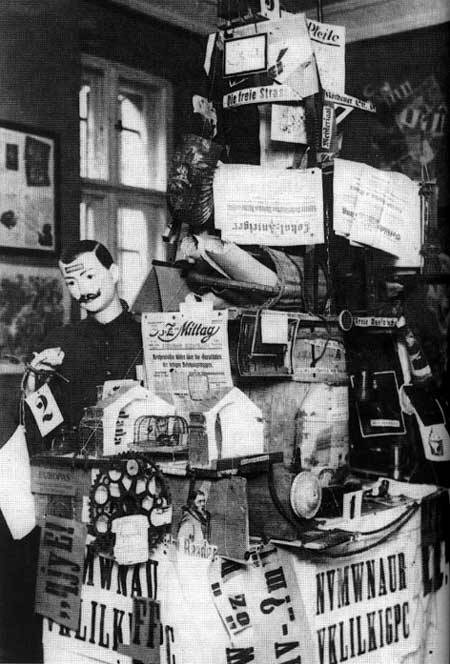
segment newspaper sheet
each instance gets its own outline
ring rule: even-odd
[[[321,171],[317,168],[302,170],[273,169],[250,165],[227,164],[220,167],[216,172],[214,182],[215,224],[222,232],[222,238],[242,245],[257,244],[273,246],[285,246],[318,244],[324,241],[322,179]]]
[[[421,267],[421,231],[419,185],[403,174],[378,170],[365,164],[339,159],[335,159],[334,184],[334,229],[337,234],[348,238],[350,242],[374,247],[397,257],[396,267]]]

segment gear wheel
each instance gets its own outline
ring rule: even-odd
[[[149,524],[148,534],[150,551],[154,549],[170,528],[172,512],[171,496],[162,471],[143,454],[128,452],[109,459],[108,468],[101,469],[91,487],[89,505],[90,522],[89,531],[96,538],[94,546],[97,551],[112,554],[115,538],[112,528],[113,519],[131,515],[140,514],[147,516]]]

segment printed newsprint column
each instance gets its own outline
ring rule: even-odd
[[[345,27],[321,23],[313,20],[307,20],[307,25],[315,56],[321,84],[323,88],[335,93],[345,93]]]
[[[202,306],[196,315],[193,307],[188,310],[191,315],[179,312],[161,313],[144,313],[142,317],[142,333],[145,363],[149,389],[158,394],[169,394],[176,398],[177,395],[182,397],[197,398],[199,391],[204,399],[214,390],[233,387],[230,368],[227,327],[228,315],[227,310],[215,311]]]
[[[45,521],[41,531],[35,608],[36,612],[53,620],[59,624],[71,629],[78,629],[80,619],[81,601],[81,591],[83,579],[84,551],[87,532],[87,526],[74,520],[49,516]]]
[[[235,242],[240,245],[257,244],[273,246],[286,246],[319,244],[324,242],[322,180],[320,168],[302,170],[274,169],[250,165],[226,164],[217,169],[214,180],[215,225],[222,231],[222,239]]]

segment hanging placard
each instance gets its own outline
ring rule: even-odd
[[[54,397],[48,384],[46,383],[36,391],[30,394],[26,399],[26,401],[36,422],[42,437],[46,436],[63,422],[63,417]]]
[[[53,620],[59,624],[71,629],[78,629],[80,620],[81,600],[81,591],[83,579],[84,554],[87,531],[87,526],[74,520],[49,516],[42,527],[39,554],[35,607],[36,612]]]

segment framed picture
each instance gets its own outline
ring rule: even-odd
[[[64,324],[69,320],[71,303],[68,291],[64,286],[59,269],[55,267],[10,264],[2,262],[0,269],[0,373],[24,372],[23,364],[34,350],[40,345],[51,330]]]
[[[35,130],[25,126],[0,121],[0,250],[4,253],[25,253],[39,255],[54,255],[59,249],[58,206],[58,193],[56,183],[57,151],[57,141],[55,135],[47,131]]]

